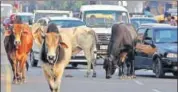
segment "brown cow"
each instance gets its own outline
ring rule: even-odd
[[[91,70],[91,65],[93,65],[93,76],[91,77],[96,77],[95,65],[95,61],[96,55],[95,57],[94,52],[96,49],[96,37],[95,33],[92,29],[85,27],[84,27],[80,26],[82,27],[72,28],[61,28],[59,29],[60,33],[66,34],[70,40],[72,44],[72,55],[74,55],[78,53],[82,50],[84,51],[85,55],[86,58],[88,62],[86,63],[88,63],[87,68],[87,72],[86,76],[87,78],[90,74]],[[46,29],[45,27],[39,26],[41,25],[37,23],[32,26],[32,31],[35,32],[40,30],[45,33]],[[39,33],[35,33],[37,34],[33,34],[35,39],[41,39],[40,41],[42,42],[41,36],[40,38]]]
[[[40,29],[33,33],[36,34],[40,33],[42,35],[39,35],[44,37],[39,39],[37,37],[36,41],[41,45],[42,45],[41,59],[43,63],[42,66],[44,73],[45,76],[48,82],[51,92],[58,92],[59,89],[60,91],[59,87],[61,83],[62,76],[65,68],[68,64],[70,60],[72,53],[72,47],[70,39],[65,34],[61,33],[59,33],[57,26],[54,24],[50,24],[47,29],[47,32],[45,33],[43,33]],[[42,44],[42,39],[44,39],[44,41]]]
[[[13,31],[9,31],[11,32],[8,37],[7,35],[4,40],[4,44],[7,55],[9,60],[12,67],[14,78],[13,76],[13,81],[15,84],[19,82],[20,83],[24,83],[25,81],[25,67],[28,55],[28,54],[30,51],[32,47],[33,43],[33,39],[32,34],[28,25],[22,23],[20,18],[18,17],[17,17],[14,25],[13,26]]]

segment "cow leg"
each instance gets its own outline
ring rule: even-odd
[[[85,77],[89,77],[89,76],[91,72],[92,59],[92,55],[90,49],[84,49],[85,56],[87,60],[87,72],[85,76]],[[94,66],[93,65],[93,67],[94,67]]]
[[[57,72],[55,76],[56,78],[54,80],[54,91],[52,92],[60,92],[60,89],[62,77],[64,72],[65,66],[66,65],[60,64],[59,67],[58,65],[56,69],[58,70],[56,70]]]
[[[29,65],[27,61],[26,62],[26,68],[28,72],[29,66]]]
[[[123,74],[124,80],[127,76],[127,67],[126,62],[123,62]]]
[[[25,77],[26,73],[26,64],[23,64],[22,67],[22,72],[21,83],[25,83],[26,79]]]
[[[52,77],[52,75],[50,75],[50,72],[52,72],[49,68],[49,66],[48,65],[44,65],[42,66],[44,74],[49,86],[51,92],[55,92],[53,91],[54,87],[54,81]]]
[[[121,73],[120,79],[123,79],[123,63],[121,61],[120,70],[120,75]]]
[[[20,71],[19,61],[17,61],[16,66],[15,65],[16,69],[17,73],[16,71],[17,80],[17,83],[20,83],[21,74]]]
[[[92,60],[91,61],[93,68],[93,73],[92,77],[96,77],[96,69],[95,71],[96,63],[96,57],[94,53],[94,50],[91,54],[92,58],[91,56]]]
[[[17,76],[18,78],[17,73],[17,66],[16,68],[17,64],[18,63],[13,63],[12,66],[13,73],[14,77],[13,80],[13,84],[17,84]]]
[[[122,75],[121,66],[119,66],[118,69],[119,71],[118,76],[121,77]]]
[[[121,64],[119,60],[117,66],[118,64],[118,76],[121,77],[122,73],[121,68]]]
[[[16,66],[15,68],[16,64],[17,63],[13,62],[13,61],[10,57],[9,55],[7,56],[9,61],[10,62],[13,73],[13,82],[11,83],[16,84],[17,83],[16,72]]]
[[[24,83],[26,78],[25,77],[26,71],[26,67],[27,61],[26,63],[27,59],[27,56],[25,55],[22,60],[20,64],[20,68],[21,70],[20,71],[22,75],[21,78],[21,83]]]
[[[131,76],[130,78],[131,75],[131,64],[129,60],[127,63],[127,75],[130,80]]]
[[[131,72],[131,78],[136,78],[134,66],[134,62],[136,61],[132,60],[131,61],[131,69],[130,74]]]

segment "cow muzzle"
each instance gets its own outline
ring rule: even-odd
[[[54,64],[56,60],[56,55],[47,55],[47,60],[50,62],[48,63]]]
[[[18,40],[14,41],[14,43],[16,47],[20,45],[21,43],[21,41],[16,41]]]

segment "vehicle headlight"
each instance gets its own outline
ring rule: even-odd
[[[169,53],[168,52],[167,57],[172,58],[177,58],[177,54],[173,53]]]

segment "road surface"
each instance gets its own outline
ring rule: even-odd
[[[97,78],[85,78],[84,75],[86,72],[86,66],[80,66],[77,68],[72,68],[69,66],[65,71],[61,86],[61,92],[177,92],[177,79],[170,74],[167,74],[167,77],[160,79],[155,78],[154,75],[151,70],[140,70],[136,71],[137,78],[132,80],[120,80],[117,75],[117,74],[114,75],[112,79],[105,79],[105,73],[102,67],[103,66],[97,66]],[[47,82],[45,79],[41,68],[39,67],[34,68],[30,67],[29,71],[27,73],[27,81],[26,83],[22,85],[18,85],[12,84],[10,79],[12,79],[12,75],[10,67],[9,62],[7,59],[4,49],[2,41],[3,41],[3,37],[1,37],[1,92],[8,92],[7,89],[11,92],[50,92]],[[72,75],[74,77],[65,77],[65,75],[69,75],[68,74]]]

